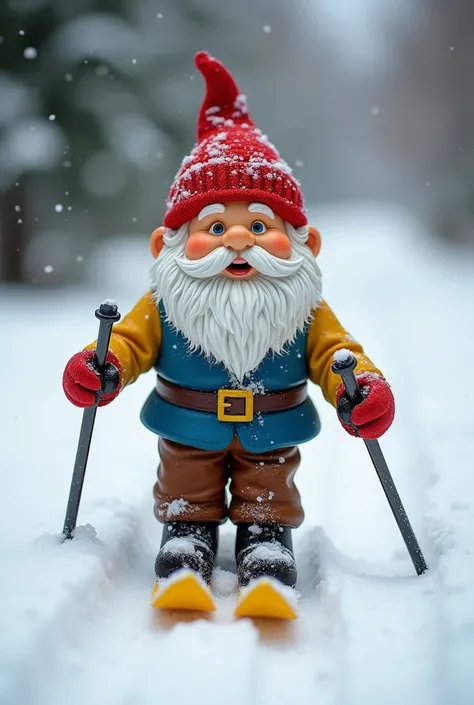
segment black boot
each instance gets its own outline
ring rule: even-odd
[[[206,583],[210,585],[218,543],[218,523],[212,522],[192,523],[175,521],[164,524],[161,546],[155,562],[155,572],[158,579],[167,577],[179,570],[185,568],[192,570],[199,574]]]
[[[273,525],[239,524],[237,528],[236,551],[237,571],[239,587],[244,587],[252,580],[262,577],[270,577],[278,580],[285,585],[294,588],[297,580],[297,573],[292,544],[291,528]]]

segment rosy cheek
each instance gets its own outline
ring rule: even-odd
[[[185,249],[186,254],[189,259],[199,259],[209,254],[219,244],[218,240],[215,236],[211,236],[207,233],[196,233],[188,237]]]
[[[286,259],[290,257],[291,253],[291,242],[287,235],[283,232],[277,230],[273,231],[269,231],[266,235],[264,235],[261,243],[264,248],[273,255],[282,259]]]

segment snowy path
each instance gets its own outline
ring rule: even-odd
[[[343,321],[364,343],[369,354],[382,366],[396,393],[398,412],[394,427],[381,444],[431,571],[417,579],[363,444],[344,435],[331,410],[314,390],[325,430],[319,439],[305,446],[298,483],[304,499],[307,520],[295,537],[300,574],[301,620],[286,628],[232,621],[232,579],[228,572],[218,574],[219,611],[211,620],[176,624],[173,617],[153,614],[147,606],[160,530],[152,520],[149,497],[156,460],[154,445],[132,416],[133,411],[118,404],[99,420],[79,523],[94,525],[98,535],[84,528],[74,543],[59,547],[52,536],[30,539],[61,525],[77,425],[77,413],[60,401],[60,390],[49,391],[58,370],[49,361],[32,407],[18,403],[4,423],[10,432],[12,470],[3,481],[10,502],[0,540],[10,578],[3,584],[0,651],[0,700],[3,705],[60,705],[145,705],[162,701],[270,705],[372,705],[411,702],[421,705],[469,705],[474,687],[474,504],[472,395],[474,371],[457,372],[455,366],[460,350],[472,343],[474,335],[462,301],[474,301],[474,285],[470,263],[450,262],[426,243],[412,244],[412,224],[394,212],[319,213],[318,223],[325,236],[322,262],[327,297]],[[58,345],[65,357],[90,335],[90,320],[78,312],[89,304],[75,300],[78,325],[63,342],[65,322],[57,310],[52,317],[48,340],[38,339],[39,358],[46,362],[50,345]],[[45,404],[62,409],[53,426],[34,427],[38,409]],[[49,476],[43,462],[36,473],[35,457],[48,443],[54,445]],[[141,381],[127,393],[130,406],[139,405],[151,380]],[[232,551],[230,527],[225,527],[221,565],[227,569]],[[31,430],[31,442],[19,447],[15,415]],[[362,251],[364,278],[352,291],[352,276]],[[119,449],[105,435],[110,426],[128,442]],[[29,342],[33,331],[19,327],[16,334]],[[5,379],[4,387],[15,389],[15,379]],[[434,392],[432,378],[441,379]],[[39,396],[48,389],[47,403]]]
[[[323,608],[314,622],[303,622],[287,627],[269,623],[256,628],[248,621],[234,622],[231,616],[233,597],[219,599],[219,612],[208,621],[151,612],[148,602],[149,585],[152,578],[153,553],[151,548],[132,558],[125,574],[112,589],[98,621],[84,629],[74,660],[67,655],[58,673],[50,675],[55,679],[54,698],[49,693],[44,702],[77,705],[87,702],[108,705],[139,703],[145,705],[156,702],[158,691],[160,700],[184,702],[192,698],[215,705],[222,702],[223,694],[227,703],[293,703],[295,688],[303,688],[307,696],[318,695],[318,702],[330,702],[330,682],[324,685],[334,658],[331,648],[331,624],[323,604],[314,605]],[[282,677],[287,644],[296,645],[298,653],[297,668]],[[328,696],[321,700],[321,689],[314,683],[319,673]],[[229,690],[232,674],[240,674]],[[227,582],[220,577],[221,588]]]

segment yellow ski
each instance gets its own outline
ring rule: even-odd
[[[293,620],[297,618],[297,594],[294,590],[283,585],[275,579],[262,577],[253,581],[246,587],[240,591],[237,605],[234,614],[236,617],[245,618],[265,618],[283,620]]]
[[[156,581],[153,588],[151,598],[151,603],[152,607],[160,609],[177,610],[190,610],[195,611],[210,612],[216,609],[212,595],[208,586],[196,572],[188,569],[184,569],[176,572],[169,578],[160,581]]]

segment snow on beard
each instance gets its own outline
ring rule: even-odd
[[[291,341],[311,317],[311,312],[321,301],[321,273],[314,256],[305,243],[307,239],[307,228],[295,229],[286,222],[287,233],[292,241],[292,253],[289,260],[279,259],[255,245],[241,254],[259,273],[251,279],[235,280],[218,275],[235,259],[235,252],[222,246],[200,260],[189,260],[185,254],[185,245],[188,233],[188,223],[176,231],[167,230],[164,239],[165,245],[150,271],[152,291],[158,304],[162,299],[169,321],[188,339],[191,350],[201,350],[206,356],[224,364],[240,384],[246,374],[257,367],[269,351],[281,353],[285,343]]]

